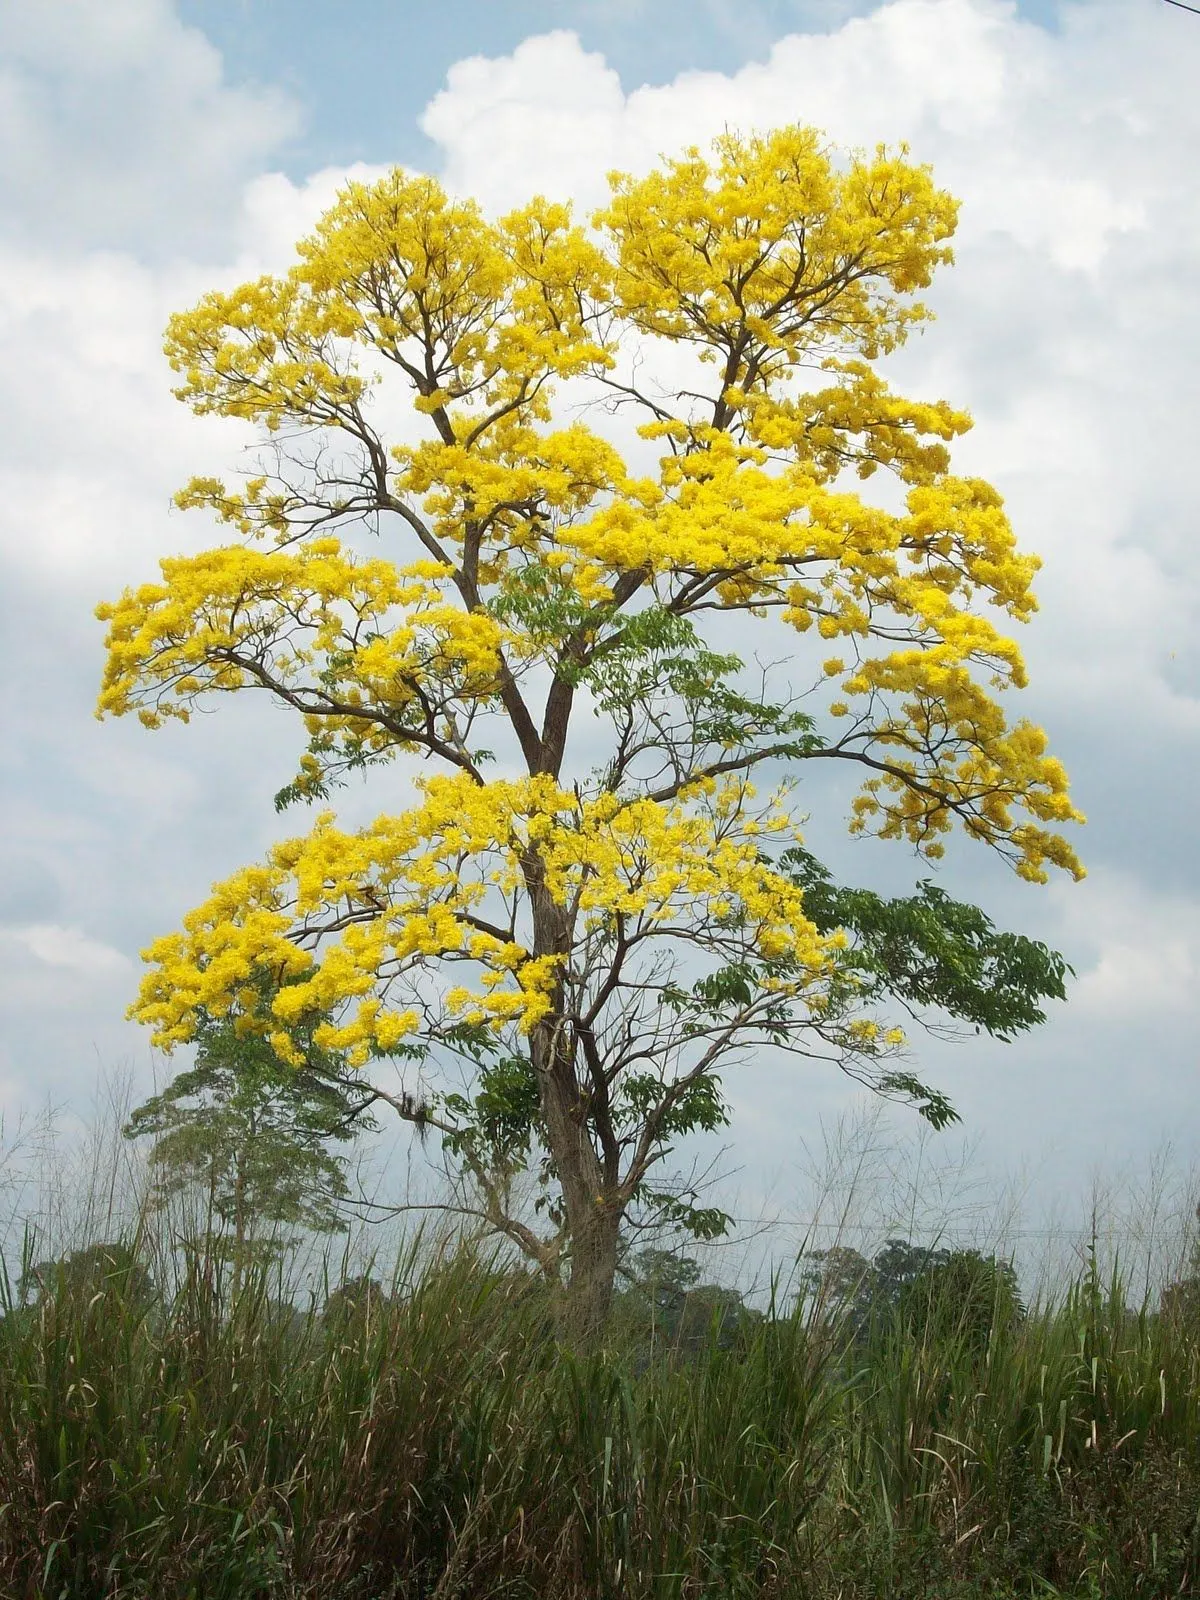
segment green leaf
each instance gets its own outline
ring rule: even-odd
[[[1044,1000],[1066,998],[1065,976],[1073,971],[1063,957],[1041,942],[997,929],[981,909],[955,900],[928,880],[911,896],[887,900],[873,891],[836,886],[825,868],[806,850],[791,849],[778,862],[804,890],[805,911],[823,934],[843,928],[853,939],[845,963],[864,983],[863,999],[893,997],[917,1007],[936,1009],[1005,1041],[1045,1020]]]

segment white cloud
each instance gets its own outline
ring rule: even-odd
[[[1016,20],[1013,6],[992,0],[896,0],[830,34],[793,34],[775,43],[766,63],[751,63],[735,74],[690,71],[670,85],[642,87],[627,95],[601,56],[583,52],[576,36],[566,30],[527,40],[509,57],[460,61],[426,112],[421,126],[443,149],[448,180],[501,206],[516,202],[533,189],[573,193],[586,204],[603,199],[606,168],[643,165],[690,142],[706,142],[726,126],[745,130],[801,121],[822,128],[835,142],[856,145],[909,140],[922,160],[934,155],[944,178],[966,171],[977,226],[1005,231],[1028,248],[1047,249],[1057,266],[1095,268],[1111,235],[1140,225],[1142,208],[1098,178],[1090,141],[1076,135],[1080,89],[1063,105],[1060,56],[1077,45],[1058,46],[1043,30]]]
[[[298,125],[298,109],[281,90],[269,87],[234,88],[224,80],[221,57],[202,33],[181,23],[168,0],[54,0],[53,5],[0,0],[0,142],[10,154],[0,169],[0,204],[7,233],[67,247],[122,246],[135,242],[146,255],[159,258],[187,249],[217,252],[229,219],[228,194],[252,174]]]
[[[98,978],[130,971],[130,960],[119,951],[104,943],[89,937],[78,929],[51,924],[33,924],[11,928],[0,928],[0,941],[21,947],[45,966],[61,969],[82,978]]]
[[[451,188],[475,194],[495,209],[520,204],[535,191],[576,196],[586,201],[603,199],[605,170],[618,160],[627,105],[618,75],[599,54],[584,52],[575,34],[563,31],[529,38],[508,58],[471,57],[449,68],[446,89],[434,98],[421,119],[422,130],[442,148],[442,177]]]
[[[132,953],[232,863],[229,835],[253,833],[252,817],[279,782],[270,732],[249,740],[224,718],[220,740],[177,742],[130,743],[126,729],[92,721],[102,655],[92,607],[125,584],[153,578],[158,556],[211,542],[212,528],[170,512],[170,495],[192,472],[235,466],[247,431],[227,423],[199,424],[173,399],[160,341],[166,317],[221,279],[236,281],[271,266],[272,234],[253,183],[296,122],[296,108],[278,90],[233,88],[225,79],[220,56],[199,31],[182,27],[169,0],[73,0],[34,6],[0,0],[0,134],[9,157],[0,173],[0,585],[6,610],[0,629],[0,696],[6,736],[0,754],[0,947],[0,1077],[38,1097],[50,1083],[69,1093],[94,1072],[96,1061],[146,1056],[145,1036],[122,1020],[137,979]],[[261,782],[245,774],[258,761]]]
[[[1184,896],[1151,890],[1125,873],[1100,871],[1074,895],[1056,893],[1067,941],[1089,953],[1072,989],[1072,1009],[1079,1022],[1140,1022],[1148,1028],[1158,1028],[1166,1018],[1190,1018],[1200,1028],[1200,903]]]
[[[162,327],[172,303],[173,279],[126,255],[92,254],[79,259],[29,254],[10,246],[0,254],[0,361],[9,377],[10,401],[0,473],[0,549],[8,561],[99,597],[102,584],[142,571],[181,536],[177,526],[163,539],[170,494],[187,475],[186,462],[195,445],[185,414],[169,393],[170,374],[160,351]]]
[[[212,543],[214,529],[200,517],[172,513],[171,495],[197,471],[237,471],[257,436],[250,427],[223,419],[196,420],[171,394],[177,380],[161,351],[167,318],[209,290],[287,267],[296,238],[310,228],[348,177],[371,178],[375,169],[356,167],[346,171],[322,171],[299,186],[277,173],[264,174],[228,193],[230,258],[217,270],[183,261],[152,265],[132,252],[95,251],[79,254],[0,244],[0,367],[8,376],[4,443],[0,450],[0,559],[98,602],[123,584],[153,577],[159,557]]]

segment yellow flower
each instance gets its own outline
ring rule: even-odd
[[[866,761],[849,828],[907,841],[935,859],[953,827],[1005,854],[1026,879],[1083,871],[1061,827],[1081,818],[1043,731],[1011,714],[1005,697],[1027,681],[1020,649],[1003,629],[1032,618],[1037,558],[1020,550],[996,490],[951,470],[950,447],[971,420],[946,402],[895,395],[875,367],[930,315],[918,297],[950,255],[957,205],[902,148],[835,157],[813,130],[792,126],[755,138],[727,135],[639,177],[612,175],[610,201],[583,230],[564,206],[540,199],[496,220],[427,177],[396,170],[341,192],[283,273],[208,296],[169,323],[166,351],[188,406],[258,426],[271,449],[240,487],[200,474],[176,502],[217,516],[233,543],[161,562],[161,576],[98,608],[108,648],[97,714],[185,720],[208,697],[255,688],[294,711],[309,737],[284,800],[317,800],[348,773],[413,754],[425,759],[413,804],[351,831],[327,814],[225,883],[152,948],[136,1012],[165,1049],[189,1038],[200,1011],[229,1015],[295,1062],[303,1029],[358,1064],[422,1031],[434,993],[445,1017],[529,1032],[560,1016],[578,952],[616,937],[735,944],[788,972],[779,988],[818,1013],[840,935],[819,935],[794,884],[771,861],[800,835],[785,795],[758,803],[748,769],[775,708],[729,710],[727,673],[703,632],[711,610],[738,613],[749,655],[756,621],[775,613],[813,650],[803,681],[836,680],[824,727],[814,711],[811,752]],[[627,456],[574,403],[615,397],[637,411],[636,460]],[[580,707],[599,711],[611,763],[589,777],[574,767]],[[643,384],[639,370],[664,344],[685,346],[701,366]],[[391,439],[381,398],[399,393],[410,421]],[[862,486],[880,472],[900,487],[871,499]]]

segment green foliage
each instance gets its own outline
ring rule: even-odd
[[[982,1354],[994,1332],[1005,1337],[1026,1314],[1015,1270],[1009,1262],[969,1249],[946,1252],[943,1259],[932,1261],[898,1298],[901,1314],[915,1337],[960,1338],[972,1353]]]
[[[799,848],[787,851],[781,861],[805,890],[805,910],[823,932],[844,928],[854,940],[848,964],[868,998],[890,997],[922,1010],[933,1009],[1005,1040],[1046,1020],[1042,1001],[1065,998],[1065,977],[1072,970],[1060,954],[1025,936],[998,931],[980,908],[956,901],[928,880],[911,896],[887,900],[872,891],[835,886],[827,870],[807,851]]]
[[[381,1281],[368,1272],[344,1280],[326,1295],[322,1313],[326,1322],[335,1325],[353,1324],[372,1317],[377,1318],[385,1313],[389,1303],[389,1296]]]
[[[895,1097],[908,1101],[936,1132],[961,1119],[948,1098],[940,1091],[926,1084],[911,1073],[892,1069],[880,1073],[874,1085],[879,1093],[886,1097]]]
[[[870,1261],[857,1251],[844,1246],[806,1253],[800,1279],[801,1294],[816,1306],[817,1314],[847,1330],[858,1345],[874,1335],[899,1336],[905,1340],[959,1340],[971,1353],[981,1354],[995,1330],[1006,1333],[1026,1315],[1015,1270],[1009,1262],[969,1249],[951,1250],[918,1246],[901,1239],[889,1238]]]
[[[643,1184],[638,1196],[639,1201],[651,1212],[658,1223],[679,1229],[696,1240],[711,1241],[724,1236],[729,1229],[732,1219],[721,1208],[700,1206],[695,1203],[695,1194],[659,1190]]]
[[[362,1093],[337,1081],[337,1062],[313,1048],[308,1065],[297,1070],[282,1063],[263,1039],[239,1036],[228,1019],[202,1018],[198,1031],[195,1064],[131,1114],[125,1137],[150,1138],[151,1204],[160,1210],[180,1195],[191,1194],[204,1210],[202,1232],[216,1225],[239,1271],[250,1259],[267,1259],[294,1244],[299,1230],[328,1234],[345,1230],[336,1202],[346,1196],[345,1159],[327,1146],[349,1140],[357,1129],[373,1125]]]
[[[888,1238],[873,1259],[873,1300],[894,1307],[932,1270],[949,1259],[950,1253],[941,1249],[920,1246],[899,1238]]]
[[[816,1320],[837,1322],[838,1327],[857,1337],[868,1326],[876,1292],[875,1272],[871,1262],[857,1250],[847,1246],[836,1245],[828,1249],[806,1252],[802,1257],[797,1282],[799,1307],[811,1302],[812,1314]]]
[[[1161,1298],[1160,1309],[1162,1316],[1183,1327],[1200,1333],[1200,1275],[1190,1274],[1164,1287]]]
[[[719,1080],[715,1073],[698,1076],[678,1096],[659,1124],[664,1137],[700,1130],[710,1132],[729,1123],[728,1111],[721,1096]],[[662,1081],[653,1074],[631,1073],[622,1081],[622,1099],[636,1118],[655,1104],[662,1092]]]
[[[114,1241],[89,1246],[69,1253],[58,1260],[41,1262],[26,1269],[18,1281],[17,1298],[22,1304],[52,1298],[86,1303],[99,1296],[114,1294],[127,1303],[150,1304],[155,1292],[150,1272],[129,1243]]]
[[[539,1119],[539,1098],[535,1072],[527,1057],[504,1056],[480,1063],[477,1074],[477,1087],[473,1095],[447,1094],[442,1101],[443,1108],[459,1120],[456,1132],[443,1135],[444,1146],[456,1155],[469,1154],[495,1170],[527,1161]]]
[[[624,1271],[629,1285],[618,1295],[614,1312],[615,1337],[632,1348],[636,1360],[643,1365],[657,1348],[685,1361],[698,1359],[712,1340],[718,1349],[732,1349],[761,1319],[762,1314],[746,1306],[738,1291],[718,1285],[701,1283],[701,1270],[696,1260],[675,1251],[646,1248],[635,1255]]]
[[[1164,1287],[1160,1303],[1160,1313],[1180,1329],[1188,1331],[1200,1339],[1200,1237],[1193,1241],[1189,1262],[1182,1276]],[[1200,1207],[1197,1207],[1196,1219],[1200,1222]]]
[[[708,650],[693,624],[657,603],[627,618],[601,651],[594,651],[587,666],[571,675],[594,691],[598,711],[611,715],[660,706],[691,745],[750,751],[768,744],[777,756],[803,757],[822,747],[822,741],[813,735],[814,720],[805,713],[744,694],[728,682],[745,670],[739,656]]]

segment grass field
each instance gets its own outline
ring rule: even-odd
[[[1088,1270],[1055,1303],[989,1321],[956,1290],[860,1324],[811,1301],[746,1322],[733,1340],[713,1334],[682,1353],[618,1317],[609,1348],[575,1359],[558,1349],[546,1300],[526,1279],[466,1251],[410,1249],[386,1295],[343,1295],[303,1313],[273,1298],[267,1273],[228,1293],[212,1260],[194,1258],[162,1294],[124,1256],[47,1276],[25,1306],[10,1283],[0,1326],[0,1592],[9,1600],[152,1596],[155,1600],[415,1596],[661,1597],[1168,1596],[1200,1589],[1200,1330],[1192,1317],[1128,1305],[1119,1277]]]

